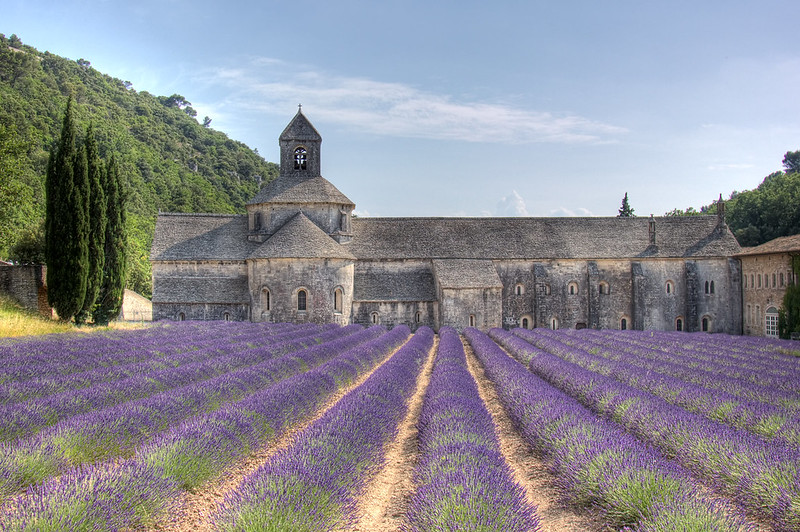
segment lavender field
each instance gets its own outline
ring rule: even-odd
[[[547,531],[578,530],[696,531],[800,530],[800,347],[795,343],[745,337],[644,331],[569,330],[457,331],[359,326],[183,322],[137,330],[0,339],[0,530],[262,530]]]

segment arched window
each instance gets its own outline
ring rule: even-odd
[[[627,330],[628,326],[628,322],[627,318],[623,317],[620,321],[620,330]]]
[[[602,280],[599,284],[599,293],[605,295],[611,294],[610,293],[610,286],[607,282],[603,281]]]
[[[780,282],[780,287],[784,287],[785,283],[784,273],[782,271],[779,276]]]
[[[474,314],[470,314],[469,316],[469,320],[468,320],[470,328],[471,327],[475,327],[475,325],[476,319]]]
[[[268,288],[264,287],[261,292],[261,306],[263,311],[271,311],[271,294]]]
[[[683,319],[680,317],[678,317],[675,323],[676,331],[683,331]]]
[[[576,295],[578,292],[578,285],[577,283],[573,281],[568,284],[568,294],[571,295]]]
[[[758,283],[758,288],[761,288],[762,286],[762,275],[759,273],[757,277]]]
[[[307,310],[307,293],[303,288],[297,292],[297,310],[303,312]]]
[[[341,288],[336,288],[334,291],[334,313],[343,313],[343,292]]]
[[[710,294],[712,294],[712,296],[715,292],[715,284],[713,280],[711,281],[710,282]]]
[[[182,312],[178,314],[178,321],[185,321],[185,313]]]
[[[519,296],[524,294],[525,293],[525,289],[523,284],[519,283],[520,284],[516,284],[514,291],[515,295]]]
[[[558,318],[554,317],[551,319],[550,326],[551,324],[551,329],[555,330],[559,328],[559,323]]]
[[[750,289],[755,288],[754,279],[754,274],[750,274]]]
[[[418,311],[415,315],[415,323],[419,324],[420,322],[421,324],[422,313]]]
[[[230,321],[230,314],[227,312],[226,311],[223,315],[224,321]]]
[[[776,273],[772,273],[772,287],[775,288],[777,287],[777,277]]]
[[[703,332],[710,332],[711,330],[711,321],[709,317],[705,316],[703,316],[701,324],[701,328]]]
[[[666,283],[665,287],[666,295],[670,295],[674,294],[674,285],[673,281],[669,280]]]
[[[294,154],[294,170],[306,170],[307,166],[307,152],[304,147],[300,146],[295,149]]]
[[[529,324],[529,320],[527,317],[523,317],[521,320],[521,327],[525,329],[529,329],[530,328]]]
[[[705,294],[709,294],[710,292],[710,286],[709,281],[705,281],[705,291],[704,289]]]
[[[379,314],[378,312],[372,312],[371,315],[371,323],[374,324],[378,324],[380,323],[380,319]]]

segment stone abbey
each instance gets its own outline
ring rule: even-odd
[[[159,213],[151,253],[153,276],[153,319],[222,320],[375,324],[465,328],[520,327],[647,329],[724,332],[737,335],[742,333],[742,284],[739,245],[725,223],[723,207],[717,216],[628,218],[608,217],[574,218],[353,218],[354,203],[321,175],[321,136],[300,110],[280,135],[280,175],[248,202],[245,215]]]

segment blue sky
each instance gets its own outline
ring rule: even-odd
[[[1,0],[0,33],[18,35],[25,44],[73,59],[84,58],[100,71],[133,83],[134,89],[158,95],[181,94],[218,129],[254,148],[270,161],[278,161],[278,136],[302,102],[303,111],[322,134],[322,174],[356,203],[358,214],[375,216],[615,216],[626,191],[637,215],[662,214],[674,208],[698,207],[732,191],[755,188],[766,175],[780,169],[784,152],[800,149],[800,41],[792,35],[800,10],[797,0],[709,1],[401,1],[190,1],[186,0],[84,1]]]

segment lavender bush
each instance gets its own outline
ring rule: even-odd
[[[215,527],[220,530],[297,531],[322,531],[344,526],[352,521],[358,497],[370,475],[378,471],[382,461],[384,445],[396,435],[398,425],[407,411],[407,402],[413,392],[422,364],[433,343],[433,332],[424,327],[361,385],[346,396],[301,434],[294,444],[245,479],[236,491],[226,498],[225,504],[215,517]]]
[[[572,503],[599,509],[613,528],[631,527],[635,530],[698,530],[741,531],[750,529],[739,516],[725,513],[698,493],[687,471],[649,446],[642,443],[613,422],[597,417],[570,396],[556,389],[511,358],[485,334],[469,328],[465,334],[490,379],[494,382],[501,400],[514,423],[529,443],[548,458],[566,496]],[[521,339],[507,333],[502,339],[525,344]],[[506,331],[492,330],[493,334],[500,336]]]
[[[412,498],[407,516],[408,525],[406,530],[420,532],[433,530],[444,531],[466,531],[499,530],[507,532],[523,532],[540,530],[535,508],[527,503],[523,489],[513,480],[513,475],[502,454],[495,434],[493,421],[478,392],[477,386],[466,366],[466,357],[460,337],[453,329],[442,327],[433,371],[418,423],[421,459],[414,473],[416,491]]]

